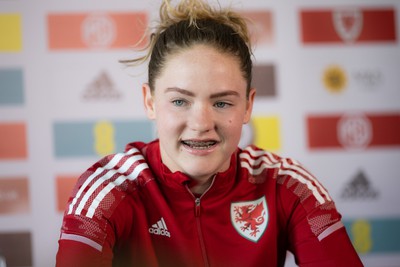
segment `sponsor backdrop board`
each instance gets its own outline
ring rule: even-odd
[[[285,156],[293,157],[303,163],[327,188],[342,214],[345,225],[354,245],[366,266],[387,267],[400,266],[400,194],[400,43],[400,2],[396,0],[311,1],[221,0],[222,5],[232,4],[252,21],[250,29],[254,43],[254,85],[258,90],[252,121],[243,128],[241,146],[251,143]],[[132,47],[143,48],[149,38],[141,39],[145,28],[157,17],[160,0],[140,1],[117,0],[113,1],[43,1],[0,0],[0,265],[45,267],[54,265],[60,226],[66,201],[79,174],[104,155],[122,151],[127,142],[137,140],[148,141],[156,137],[154,125],[146,120],[141,99],[141,84],[146,81],[146,65],[133,69],[125,67],[118,62],[140,54]],[[288,254],[287,266],[295,266],[292,255]]]

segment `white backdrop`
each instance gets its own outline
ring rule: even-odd
[[[251,125],[245,129],[241,145],[251,141],[284,156],[290,156],[304,163],[326,187],[337,204],[351,238],[365,265],[379,267],[400,266],[400,198],[398,192],[400,185],[400,67],[399,22],[400,2],[395,0],[311,1],[223,0],[222,5],[231,4],[254,20],[253,35],[257,42],[255,48],[255,84],[259,87]],[[124,69],[117,61],[131,57],[135,53],[130,47],[139,35],[134,19],[140,17],[145,24],[157,18],[159,1],[98,0],[94,1],[0,0],[0,253],[10,266],[54,266],[63,206],[77,176],[104,154],[123,150],[125,143],[138,139],[148,141],[155,138],[153,125],[146,120],[141,101],[141,84],[146,81],[146,65],[136,69]],[[294,266],[291,258],[286,266]]]

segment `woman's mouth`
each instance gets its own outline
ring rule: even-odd
[[[192,148],[190,149],[202,150],[206,150],[211,148],[218,143],[215,141],[210,140],[208,141],[200,141],[188,140],[184,140],[186,141],[181,141],[182,144],[186,146]]]

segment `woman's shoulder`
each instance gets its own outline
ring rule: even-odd
[[[72,196],[68,204],[67,213],[83,214],[88,217],[92,217],[96,213],[103,210],[104,205],[110,206],[114,206],[120,201],[128,195],[137,190],[138,187],[152,177],[150,174],[148,165],[142,153],[140,144],[131,143],[124,152],[107,155],[88,168],[79,178],[72,193]]]
[[[296,194],[299,198],[303,200],[311,196],[318,204],[322,204],[332,201],[327,191],[317,178],[302,164],[295,159],[288,157],[283,157],[277,154],[273,153],[252,145],[250,145],[243,149],[241,149],[239,155],[241,167],[247,170],[251,177],[263,176],[267,175],[276,181],[277,184],[284,187],[284,189]]]

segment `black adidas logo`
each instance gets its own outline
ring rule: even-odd
[[[341,195],[342,200],[343,199],[374,199],[378,197],[379,196],[379,192],[375,189],[374,189],[366,176],[363,171],[359,171],[349,184],[348,183]]]

